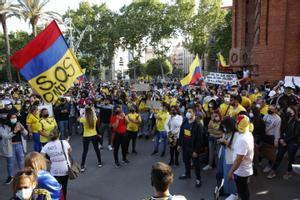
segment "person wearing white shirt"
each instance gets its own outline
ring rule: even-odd
[[[234,162],[232,167],[228,174],[228,179],[230,180],[234,179],[235,180],[239,197],[242,200],[250,200],[250,193],[248,184],[248,180],[251,175],[253,175],[253,168],[254,146],[254,138],[252,134],[249,130],[250,130],[250,122],[249,118],[245,115],[238,115],[236,122],[238,130],[238,135],[236,141],[234,145],[234,149],[233,156]]]
[[[179,108],[178,106],[172,106],[170,112],[171,117],[170,118],[168,125],[169,129],[168,136],[168,142],[170,146],[170,160],[169,165],[171,166],[175,164],[177,166],[179,166],[179,162],[178,159],[179,155],[179,151],[177,150],[178,144],[179,135],[181,126],[183,121],[183,117],[178,113],[180,113]],[[174,160],[174,155],[175,157],[175,163]]]
[[[69,143],[65,140],[59,140],[60,135],[58,130],[54,129],[49,135],[50,141],[42,148],[41,153],[48,156],[51,162],[50,172],[57,180],[62,186],[63,189],[64,199],[66,199],[67,191],[68,177],[69,179],[68,172],[68,165],[70,165],[70,162],[69,155],[71,152],[71,148]]]

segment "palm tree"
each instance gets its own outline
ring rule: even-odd
[[[34,38],[37,34],[37,29],[36,29],[38,21],[41,19],[56,19],[60,17],[61,16],[57,13],[52,11],[44,11],[45,6],[49,3],[50,0],[18,0],[19,4],[19,11],[21,15],[24,19],[25,21],[29,20],[29,22],[32,28],[32,32],[34,36]]]
[[[12,4],[12,2],[8,0],[0,0],[0,21],[2,26],[4,39],[5,43],[6,57],[6,69],[7,77],[9,82],[12,82],[11,68],[10,57],[10,48],[9,37],[8,33],[6,20],[11,17],[13,16],[17,16],[18,11],[18,7],[16,5]]]

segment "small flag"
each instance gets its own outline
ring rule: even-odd
[[[38,92],[46,103],[53,103],[69,89],[78,76],[82,75],[82,70],[77,60],[72,51],[68,46],[56,22],[53,20],[45,29],[32,40],[22,49],[18,51],[11,57],[11,61],[14,66],[29,83],[33,89]]]
[[[222,67],[229,67],[229,65],[227,65],[225,59],[220,52],[217,54],[217,55],[219,63],[219,66]]]
[[[189,74],[180,81],[182,86],[191,85],[192,85],[200,79],[202,78],[201,69],[201,68],[198,56],[196,56],[196,57],[192,63],[189,68]]]

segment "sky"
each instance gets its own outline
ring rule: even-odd
[[[50,2],[46,5],[45,10],[48,11],[54,11],[60,13],[58,14],[63,14],[69,9],[67,8],[76,9],[79,7],[79,3],[83,0],[50,0]],[[133,0],[86,0],[92,4],[97,4],[106,3],[109,8],[114,11],[118,11],[122,6],[130,4]],[[8,20],[8,30],[10,31],[23,30],[28,32],[32,31],[31,30],[28,24],[23,21],[16,18],[13,18]],[[228,6],[232,5],[232,0],[222,0],[223,6]],[[166,2],[171,0],[162,0]]]

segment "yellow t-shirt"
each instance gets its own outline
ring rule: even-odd
[[[37,116],[33,115],[35,114],[29,113],[27,117],[26,122],[31,128],[33,133],[38,133],[39,127],[39,118],[38,114]]]
[[[241,111],[246,111],[246,110],[243,106],[239,104],[237,107],[238,108],[233,108],[230,114],[230,116],[236,118]]]
[[[173,97],[171,100],[170,105],[171,106],[176,106],[177,104],[177,99]]]
[[[149,108],[147,104],[143,101],[141,101],[138,107],[139,111],[139,112],[143,112],[148,110]]]
[[[81,117],[80,119],[80,123],[84,124],[83,125],[83,137],[89,137],[97,135],[96,126],[97,119],[98,118],[94,117],[94,128],[90,129],[92,128],[89,128],[87,121],[85,117]]]
[[[46,118],[48,119],[41,118],[43,119],[40,119],[39,124],[39,132],[44,131],[44,135],[45,134],[49,136],[50,132],[57,127],[57,124],[55,119],[51,117]],[[48,137],[47,137],[40,135],[40,141],[41,143],[45,143],[48,142]]]
[[[138,120],[140,124],[142,120],[141,119],[140,115],[137,113],[129,113],[127,116],[129,120],[128,124],[127,125],[127,129],[128,131],[137,132],[139,129],[139,124],[131,122],[131,120]]]
[[[260,112],[263,116],[264,115],[268,114],[269,105],[265,104],[267,105],[263,105],[265,106],[261,108]]]
[[[230,105],[228,105],[224,103],[223,102],[220,106],[220,113],[222,117],[229,116],[232,111],[233,113],[233,107]]]
[[[0,109],[3,109],[4,107],[2,100],[0,100]]]
[[[156,119],[156,125],[157,131],[165,131],[165,124],[167,119],[169,115],[169,113],[168,112],[158,111],[157,114],[158,117],[163,119],[160,120]]]
[[[207,103],[203,104],[204,116],[204,118],[210,118],[211,117],[212,109],[210,108],[209,107],[208,101]]]
[[[18,111],[20,112],[22,105],[20,104],[15,104],[14,106],[17,110]]]
[[[242,98],[241,106],[242,105],[244,107],[250,107],[252,103],[250,99],[251,98],[249,98],[245,96],[240,97]]]
[[[255,93],[257,94],[253,94],[249,96],[249,97],[251,101],[251,102],[255,102],[257,99],[257,98],[262,96],[262,94],[260,93]]]

